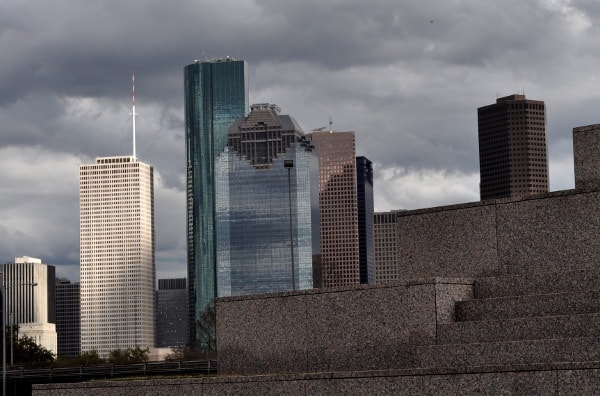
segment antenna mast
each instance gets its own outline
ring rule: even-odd
[[[137,114],[135,111],[135,73],[133,73],[132,76],[132,114],[131,112],[132,118],[132,124],[133,146],[133,156],[135,159],[136,155],[136,138],[135,134],[136,130],[135,118]]]

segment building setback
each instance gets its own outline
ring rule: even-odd
[[[96,158],[96,164],[80,165],[80,268],[81,300],[81,352],[96,350],[101,357],[107,357],[111,350],[135,347],[153,347],[155,337],[154,330],[155,307],[154,303],[155,279],[153,168],[131,156]]]
[[[319,183],[321,220],[320,224],[321,240],[321,264],[320,279],[322,283],[317,287],[333,287],[360,284],[359,253],[356,162],[355,151],[355,132],[312,131],[309,135],[311,141],[315,146],[319,155]]]
[[[254,104],[248,117],[238,119],[229,130],[228,144],[216,160],[215,171],[217,204],[216,208],[218,297],[306,289],[313,287],[313,259],[318,260],[319,250],[318,158],[313,148],[294,119],[288,115],[280,115],[280,109],[274,104]]]
[[[520,196],[548,192],[548,179],[547,148],[545,128],[545,105],[543,101],[531,100],[526,99],[525,95],[511,95],[499,99],[493,104],[478,108],[479,155],[480,163],[480,200]]]
[[[156,339],[156,347],[160,348],[169,347],[184,347],[188,344],[189,335],[188,312],[188,302],[187,283],[185,278],[177,278],[173,279],[158,279],[157,304]]]
[[[357,183],[358,232],[359,240],[359,257],[360,279],[360,284],[371,284],[376,282],[376,273],[374,259],[374,250],[373,241],[374,227],[373,223],[374,209],[373,182],[373,171],[372,162],[365,157],[356,157]]]
[[[216,284],[216,248],[214,160],[227,144],[227,132],[235,119],[246,116],[248,109],[248,91],[247,68],[245,61],[229,58],[207,61],[196,61],[184,68],[184,81],[187,181],[187,232],[190,342],[201,344],[206,340],[196,339],[195,324],[217,295]]]
[[[12,324],[17,324],[19,329],[19,336],[24,335],[32,338],[38,343],[54,353],[57,353],[57,338],[55,322],[55,266],[43,264],[41,259],[24,256],[14,258],[14,262],[2,266],[4,287],[6,292],[7,323]]]
[[[80,338],[81,334],[80,329],[80,282],[71,282],[67,279],[61,278],[57,278],[55,288],[56,302],[55,306],[56,314],[56,327],[58,348],[57,353],[58,356],[78,356],[81,351],[81,347]]]

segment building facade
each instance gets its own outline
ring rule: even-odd
[[[355,132],[348,132],[318,131],[309,134],[311,141],[317,149],[319,157],[320,224],[321,240],[321,284],[316,286],[323,287],[333,287],[360,284],[357,193],[357,181],[355,147]]]
[[[216,160],[215,170],[217,203],[216,208],[218,297],[306,289],[313,287],[313,259],[317,260],[320,253],[319,242],[318,159],[313,148],[294,119],[288,115],[280,115],[280,109],[274,104],[254,104],[248,117],[239,119],[230,127],[227,146]]]
[[[6,315],[8,323],[18,325],[20,335],[31,337],[40,345],[55,353],[57,352],[57,337],[55,323],[55,266],[43,264],[41,259],[24,256],[14,258],[14,263],[2,265],[4,288],[6,295]]]
[[[184,77],[187,181],[187,228],[189,305],[190,341],[196,342],[195,322],[213,301],[217,294],[216,285],[216,246],[214,162],[216,157],[226,146],[229,127],[238,118],[246,116],[248,109],[248,90],[247,67],[245,62],[231,58],[210,61],[197,61],[185,67]]]
[[[64,278],[57,278],[55,289],[56,302],[55,306],[56,316],[57,348],[57,354],[59,357],[64,356],[78,356],[81,352],[81,344],[80,339],[81,335],[80,328],[80,282],[72,282]]]
[[[152,347],[154,343],[155,306],[154,302],[155,278],[153,168],[132,156],[98,157],[95,164],[80,165],[80,275],[81,297],[81,352],[96,350],[101,357],[106,357],[111,350],[135,347]]]
[[[157,304],[156,339],[156,348],[164,348],[185,347],[188,343],[189,337],[188,308],[188,295],[186,278],[177,278],[173,279],[158,279]]]
[[[482,200],[527,195],[548,192],[548,180],[547,147],[545,127],[545,105],[543,101],[532,100],[526,99],[525,95],[511,95],[499,99],[493,104],[478,108],[479,157],[480,161],[480,196]]]
[[[373,171],[372,162],[364,156],[356,157],[357,185],[358,234],[359,240],[359,258],[360,280],[360,284],[371,284],[376,282],[376,275],[374,259],[374,242],[373,238],[374,230],[373,218],[374,214],[373,175]]]
[[[376,283],[380,283],[393,282],[399,279],[397,243],[398,238],[397,223],[397,211],[381,212],[374,213],[374,256],[376,277]]]

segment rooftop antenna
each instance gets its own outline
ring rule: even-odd
[[[333,117],[329,116],[329,132],[331,133],[333,132],[332,125],[332,118]]]
[[[131,112],[132,118],[132,124],[133,146],[133,157],[136,158],[136,138],[135,134],[136,130],[135,118],[137,114],[135,111],[135,73],[133,73],[132,76],[132,114]]]

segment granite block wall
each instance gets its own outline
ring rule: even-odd
[[[468,276],[477,276],[487,273],[495,273],[498,269],[495,206],[489,202],[476,203],[402,212],[398,213],[398,239],[397,256],[399,278],[406,281],[417,278],[437,276],[445,277]]]
[[[573,128],[573,144],[574,160],[575,188],[580,189],[600,188],[600,157],[598,154],[598,149],[600,146],[600,124],[590,125]]]
[[[373,286],[358,286],[354,288],[313,290],[294,293],[282,293],[258,296],[221,298],[217,300],[217,323],[219,372],[229,374],[341,371],[383,369],[414,366],[414,346],[436,343],[436,323],[452,320],[454,301],[471,298],[472,294],[472,280],[468,279],[439,279],[419,280],[404,284]]]
[[[600,256],[600,215],[600,191],[581,192],[571,190],[565,192],[553,193],[534,199],[525,199],[496,204],[498,252],[502,272],[511,274],[516,273],[556,272],[591,269],[596,269]]]
[[[600,253],[600,190],[568,190],[529,197],[503,199],[404,212],[398,213],[398,271],[404,281],[421,277],[476,277],[512,274],[596,269]]]

